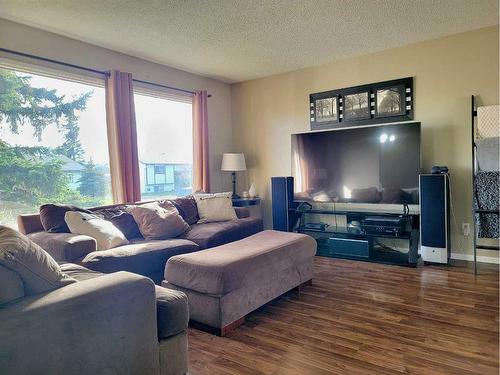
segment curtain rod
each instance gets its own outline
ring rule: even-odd
[[[110,77],[110,71],[102,71],[90,68],[85,67],[78,65],[64,62],[48,58],[38,56],[25,53],[3,48],[0,48],[0,52],[4,52],[20,56],[42,61],[64,66],[74,68],[81,70],[103,75]],[[140,83],[148,84],[154,86],[187,93],[194,94],[194,91],[183,89],[151,82],[137,79],[131,79],[134,81]],[[207,97],[211,97],[210,93]]]

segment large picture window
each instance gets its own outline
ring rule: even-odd
[[[193,153],[192,128],[192,104],[185,101],[179,101],[137,93],[134,95],[137,129],[139,163],[141,182],[141,194],[142,200],[186,195],[192,192],[192,175]]]
[[[15,226],[16,218],[18,214],[38,211],[39,206],[45,203],[58,203],[71,204],[86,207],[111,203],[110,180],[105,107],[105,93],[103,87],[34,74],[29,74],[14,70],[0,68],[0,223]]]

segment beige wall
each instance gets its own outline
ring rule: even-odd
[[[103,48],[9,21],[0,18],[0,48],[8,49],[74,64],[103,71],[112,69],[116,69],[132,73],[134,78],[190,90],[199,89],[207,90],[212,96],[208,104],[209,121],[211,188],[214,191],[226,190],[230,188],[230,178],[227,174],[221,175],[220,168],[221,154],[226,151],[230,151],[232,146],[232,139],[230,86],[222,82],[150,62]],[[11,57],[12,55],[0,53],[0,57]],[[168,140],[165,140],[165,147],[168,147]]]
[[[271,227],[270,176],[291,175],[291,141],[290,134],[309,130],[308,103],[310,93],[411,76],[414,76],[415,98],[415,121],[422,122],[422,159],[424,171],[428,171],[432,165],[446,165],[450,167],[453,186],[453,203],[459,227],[463,221],[471,223],[471,177],[470,94],[478,95],[479,102],[484,105],[499,103],[498,27],[492,27],[363,56],[347,59],[333,63],[232,85],[233,144],[235,151],[245,152],[250,170],[241,180],[240,190],[247,189],[250,182],[255,181],[258,192],[264,198],[263,209],[266,227]],[[459,257],[471,252],[471,240],[454,231],[452,241],[453,252]],[[498,257],[496,252],[482,252],[482,255]]]

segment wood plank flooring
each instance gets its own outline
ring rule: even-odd
[[[248,316],[247,322],[226,337],[218,337],[193,329],[189,331],[190,375],[213,374],[318,375],[335,374],[498,374],[499,358],[499,275],[497,266],[484,264],[479,267],[480,274],[475,278],[470,267],[464,263],[448,267],[440,266],[424,266],[410,268],[327,258],[315,257],[313,285],[304,287],[301,292],[293,291],[275,300]]]

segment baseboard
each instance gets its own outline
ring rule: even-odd
[[[500,264],[500,257],[483,256],[478,255],[477,258],[477,262],[486,263]],[[473,262],[474,259],[472,254],[454,253],[452,251],[451,256],[452,259],[463,260]]]

